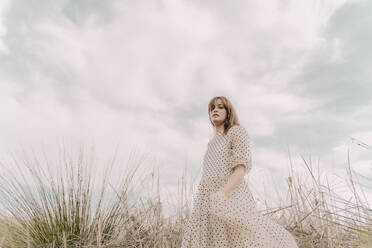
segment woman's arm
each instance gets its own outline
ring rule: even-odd
[[[245,174],[246,167],[242,165],[237,165],[234,169],[233,173],[230,176],[227,183],[225,185],[222,190],[222,194],[223,192],[225,196],[227,196],[240,184],[242,179],[244,178]]]

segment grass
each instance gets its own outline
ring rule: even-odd
[[[159,193],[159,176],[152,171],[141,180],[136,178],[141,161],[123,165],[127,169],[119,179],[118,185],[113,185],[111,172],[115,163],[116,151],[105,172],[98,184],[92,173],[94,162],[94,152],[89,153],[81,147],[76,156],[62,148],[58,161],[51,161],[45,156],[25,155],[13,157],[12,163],[8,162],[1,166],[12,169],[0,177],[0,197],[2,208],[6,210],[0,214],[0,247],[137,247],[180,247],[185,221],[190,216],[191,206],[190,198],[194,191],[195,185],[189,185],[184,174],[181,178],[177,197],[176,210],[170,215],[164,215],[164,204]],[[311,160],[303,159],[303,166],[306,170],[307,180],[295,174],[293,162],[287,180],[288,187],[286,201],[279,206],[267,207],[261,213],[270,216],[281,224],[295,236],[300,247],[372,247],[372,211],[364,197],[363,188],[348,162],[347,176],[346,180],[353,197],[347,200],[336,192],[326,176],[321,176],[321,171],[314,169]],[[139,192],[144,190],[144,184],[151,182],[152,188],[145,197],[138,197]],[[157,192],[153,193],[153,187],[157,187]],[[49,168],[59,168],[54,171]]]

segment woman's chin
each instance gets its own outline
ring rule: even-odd
[[[215,126],[218,126],[222,124],[223,122],[223,121],[216,119],[214,120],[212,120]]]

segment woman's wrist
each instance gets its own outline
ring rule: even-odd
[[[230,193],[230,191],[226,189],[222,189],[221,192],[224,196],[228,196]]]

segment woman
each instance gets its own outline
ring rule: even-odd
[[[220,248],[224,247],[245,248],[249,247],[272,248],[298,248],[297,244],[291,234],[285,229],[267,217],[260,214],[256,209],[256,205],[244,176],[251,170],[252,164],[248,133],[244,127],[240,125],[235,111],[230,101],[226,97],[218,96],[210,100],[208,107],[209,118],[214,130],[214,134],[208,144],[207,150],[203,158],[202,177],[198,186],[198,191],[194,196],[194,203],[191,215],[186,223],[181,248]]]

